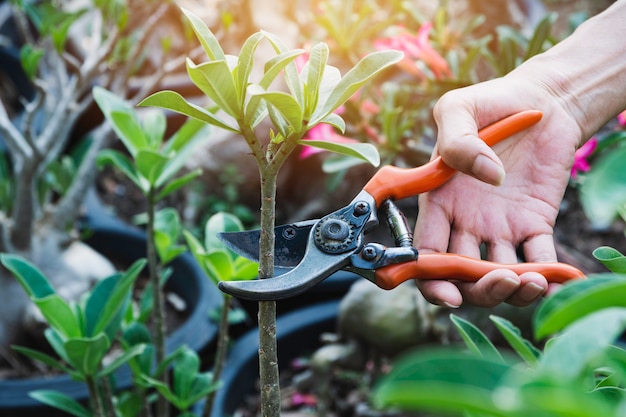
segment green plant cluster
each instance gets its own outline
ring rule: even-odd
[[[589,276],[586,280],[575,281],[567,284],[540,304],[533,317],[534,338],[543,343],[539,346],[524,338],[516,327],[506,320],[496,316],[490,316],[492,321],[511,346],[497,348],[476,326],[454,315],[450,317],[465,341],[467,349],[455,348],[417,351],[398,361],[374,392],[373,400],[378,406],[393,407],[408,410],[427,410],[448,415],[471,416],[533,416],[546,417],[621,416],[626,406],[626,350],[621,337],[626,329],[626,303],[623,295],[626,290],[626,257],[613,248],[601,247],[593,253],[611,272]]]

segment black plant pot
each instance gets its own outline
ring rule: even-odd
[[[279,317],[277,321],[277,336],[279,364],[284,365],[306,352],[312,352],[321,345],[320,336],[323,332],[335,332],[340,300],[334,300],[315,304],[300,309],[296,309]],[[211,417],[224,417],[232,415],[244,402],[245,397],[254,393],[254,385],[258,378],[258,329],[254,328],[237,340],[230,351],[221,379],[222,385],[216,396]]]
[[[209,319],[210,310],[220,306],[223,300],[219,291],[208,279],[190,254],[183,254],[172,262],[173,273],[166,285],[166,289],[179,296],[186,304],[188,313],[183,323],[169,334],[166,341],[167,352],[171,352],[181,345],[186,345],[199,352],[208,347],[216,338],[218,329],[216,324]],[[88,400],[88,392],[86,384],[72,380],[67,374],[58,376],[28,379],[0,380],[0,416],[64,416],[68,415],[44,405],[28,396],[29,392],[42,389],[59,391],[82,403]],[[116,220],[106,213],[92,213],[87,219],[85,227],[91,235],[85,242],[95,249],[124,263],[128,263],[145,256],[145,233]],[[122,367],[115,376],[118,389],[130,388],[132,384],[132,376],[129,367]]]

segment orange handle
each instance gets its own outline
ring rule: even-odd
[[[458,280],[474,282],[489,272],[496,269],[508,269],[518,274],[529,272],[537,272],[543,275],[549,282],[560,283],[573,279],[585,278],[584,274],[576,268],[570,265],[558,262],[546,263],[534,263],[500,264],[468,257],[456,254],[439,253],[420,254],[417,260],[404,263],[387,266],[376,271],[376,284],[383,289],[391,289],[403,282],[412,279],[439,279]]]
[[[428,163],[418,167],[406,169],[392,166],[386,166],[380,169],[368,182],[363,189],[375,199],[378,206],[383,201],[390,198],[396,200],[420,194],[439,187],[451,178],[456,171],[445,164],[439,156]],[[541,119],[542,115],[540,111],[528,110],[509,116],[482,129],[478,133],[481,139],[491,146],[534,125]]]

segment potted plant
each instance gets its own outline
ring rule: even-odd
[[[264,279],[272,277],[274,273],[273,265],[276,180],[280,168],[288,156],[301,142],[305,133],[319,123],[329,123],[340,128],[344,126],[342,118],[332,112],[355,93],[360,87],[381,70],[399,60],[400,54],[394,51],[377,52],[365,57],[343,77],[337,69],[327,64],[329,50],[326,44],[320,43],[311,50],[308,63],[300,74],[293,60],[304,51],[286,49],[280,39],[268,33],[260,32],[251,35],[245,42],[238,57],[227,57],[215,36],[202,21],[190,12],[185,12],[209,59],[207,63],[197,64],[188,59],[187,66],[190,77],[223,113],[214,113],[187,101],[174,91],[159,91],[139,103],[145,106],[156,106],[175,111],[209,124],[241,134],[246,141],[259,168],[261,179],[261,221],[259,278]],[[261,383],[269,389],[263,390],[263,412],[267,415],[278,415],[280,403],[275,334],[276,307],[274,302],[260,302],[259,309],[261,359],[260,364]],[[267,61],[262,79],[257,84],[249,79],[255,50],[264,39],[275,49],[276,57]],[[341,143],[309,141],[308,145],[314,145],[374,161],[377,155],[373,147],[361,144],[346,145]],[[273,125],[268,143],[262,143],[254,129],[267,116]],[[289,89],[289,93],[269,89],[281,72]]]
[[[91,213],[87,223],[83,222],[83,203],[96,175],[96,159],[102,148],[110,145],[115,137],[113,129],[97,114],[91,112],[94,108],[91,91],[94,85],[106,86],[120,97],[135,102],[155,88],[168,72],[176,69],[182,61],[175,58],[156,68],[153,74],[143,77],[140,89],[132,83],[149,41],[167,38],[156,31],[161,18],[171,11],[170,4],[87,2],[78,8],[65,4],[61,8],[48,2],[19,1],[2,3],[3,12],[10,9],[9,22],[18,30],[12,39],[19,54],[23,72],[34,91],[33,96],[22,97],[23,108],[14,108],[0,96],[0,135],[3,145],[0,165],[3,170],[0,227],[3,231],[0,246],[2,253],[19,256],[35,266],[63,296],[76,301],[96,282],[111,275],[116,270],[111,262],[91,247],[106,250],[103,246],[122,236],[124,244],[141,243],[140,249],[128,248],[122,256],[125,263],[146,255],[145,235],[135,230],[124,236],[119,223],[100,221],[102,213]],[[178,289],[188,308],[199,307],[189,315],[203,321],[192,326],[207,331],[199,338],[187,328],[177,335],[199,348],[194,340],[209,342],[204,336],[214,335],[217,328],[212,325],[205,326],[208,299],[219,304],[221,299],[191,259],[184,257],[172,263],[193,282],[169,285]],[[9,345],[19,340],[24,328],[23,317],[36,317],[26,294],[9,271],[4,268],[0,271],[2,315],[0,322],[0,349],[5,356],[12,354]],[[10,407],[19,407],[16,396],[30,404],[25,381],[3,381],[1,391],[9,397]],[[93,234],[88,244],[78,239],[81,233]],[[69,391],[82,391],[66,377],[70,385]],[[213,291],[213,296],[198,296],[204,290]],[[114,231],[103,233],[105,226],[114,225]],[[63,379],[53,379],[49,382],[58,386]],[[31,327],[39,327],[41,322],[33,319]],[[131,380],[127,371],[122,382]],[[198,292],[189,293],[188,288],[195,288]]]

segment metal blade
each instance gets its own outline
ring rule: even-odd
[[[311,229],[318,220],[309,220],[275,227],[275,245],[274,262],[276,267],[283,268],[292,268],[299,264],[303,258]],[[259,262],[259,252],[260,230],[250,230],[252,231],[234,232],[224,232],[218,234],[218,238],[230,249],[236,253],[251,260]]]
[[[353,252],[349,251],[342,254],[326,254],[313,245],[308,248],[305,260],[292,269],[282,275],[266,279],[246,281],[221,281],[218,285],[220,290],[235,297],[256,301],[268,301],[288,298],[302,293],[340,269],[348,265]]]

